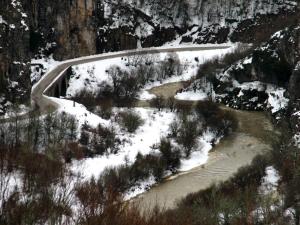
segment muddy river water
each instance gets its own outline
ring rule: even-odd
[[[266,114],[262,112],[254,112],[235,110],[225,107],[221,107],[225,110],[230,110],[236,117],[238,121],[238,127],[235,131],[225,138],[216,146],[211,150],[208,162],[203,166],[195,168],[188,172],[182,173],[168,179],[162,183],[152,188],[147,192],[139,196],[136,200],[141,207],[150,208],[155,205],[166,208],[171,208],[175,206],[177,201],[189,194],[207,188],[211,185],[226,180],[234,174],[239,168],[251,163],[254,157],[265,152],[270,151],[272,143],[278,138],[279,134],[274,128],[270,120]],[[176,84],[169,84],[158,87],[150,91],[155,94],[165,95],[163,97],[171,97],[181,87],[180,82]]]

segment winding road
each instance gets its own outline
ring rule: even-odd
[[[233,46],[223,45],[217,46],[199,46],[177,47],[168,47],[150,48],[131,50],[124,51],[111,53],[106,53],[98,55],[94,55],[72,59],[63,61],[51,69],[33,86],[31,94],[31,103],[34,108],[38,108],[42,112],[46,112],[50,109],[56,109],[60,106],[52,99],[47,97],[45,93],[50,86],[51,86],[64,75],[64,73],[69,67],[81,64],[103,60],[134,55],[152,54],[159,53],[179,52],[194,51],[223,49],[227,49]]]

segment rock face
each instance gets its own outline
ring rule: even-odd
[[[97,28],[95,10],[96,5],[94,0],[65,0],[59,1],[55,0],[51,1],[27,0],[0,0],[0,85],[0,114],[4,111],[9,102],[25,102],[29,100],[31,86],[30,79],[30,60],[35,56],[40,57],[47,55],[54,54],[55,59],[60,60],[82,56],[96,53],[96,26]]]
[[[106,21],[106,27],[100,28],[103,33],[113,27],[117,28],[122,27],[126,27],[126,34],[137,39],[139,45],[144,47],[149,46],[161,45],[165,43],[174,40],[177,36],[179,42],[210,43],[222,43],[229,40],[249,42],[265,40],[269,35],[291,23],[297,17],[294,13],[297,3],[292,1],[274,0],[269,1],[229,0],[210,0],[206,1],[200,0],[154,0],[150,1],[138,0],[127,0],[119,1],[113,0],[111,1],[104,1],[104,18]],[[106,42],[110,42],[108,38]],[[105,42],[101,43],[105,46]]]
[[[291,96],[292,100],[296,101],[296,100],[300,98],[300,66],[300,62],[298,62],[298,63],[294,70],[290,79],[289,86],[289,92],[292,93]]]
[[[29,29],[28,16],[25,11],[20,2],[13,0],[1,0],[0,3],[1,7],[0,8],[0,114],[4,110],[8,100],[11,102],[21,102],[29,98],[30,90],[30,73],[29,69],[30,63],[30,58],[28,54],[29,50],[29,40],[30,36]]]
[[[274,84],[279,86],[288,87],[290,79],[297,64],[300,59],[300,27],[290,27],[275,33],[266,44],[264,44],[260,47],[256,48],[251,55],[233,65],[228,69],[224,72],[228,75],[241,83],[243,82],[258,81]]]
[[[24,6],[27,10],[29,15],[31,28],[31,49],[34,53],[39,48],[48,46],[48,50],[52,47],[56,58],[59,59],[71,58],[85,55],[96,54],[96,38],[95,7],[95,0],[65,0],[59,1],[55,0],[51,1],[27,0],[24,0]]]
[[[154,0],[150,1],[138,0],[43,0],[0,0],[0,104],[2,105],[9,101],[13,102],[17,100],[22,101],[28,99],[30,92],[30,59],[34,57],[41,57],[52,54],[55,59],[59,60],[97,53],[142,47],[159,46],[171,41],[202,43],[221,43],[229,40],[236,41],[245,41],[249,42],[263,40],[269,33],[282,28],[291,23],[297,15],[296,11],[297,5],[295,1],[275,0],[188,0]]]
[[[300,26],[291,26],[274,34],[266,43],[254,49],[251,54],[233,64],[217,74],[214,84],[215,90],[220,101],[235,108],[258,110],[266,109],[268,104],[278,104],[273,107],[283,108],[282,103],[287,106],[286,102],[290,101],[291,105],[295,103],[300,97],[300,93],[299,89],[300,83]],[[289,109],[285,106],[285,110]]]

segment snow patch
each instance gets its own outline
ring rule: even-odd
[[[0,14],[0,24],[6,24],[7,26],[7,23]]]
[[[155,178],[152,176],[145,181],[139,182],[139,184],[135,186],[130,188],[124,195],[124,200],[126,201],[131,199],[149,190],[152,186],[156,184]]]
[[[31,82],[34,83],[40,80],[43,74],[47,73],[60,63],[60,61],[58,61],[54,60],[53,55],[48,56],[50,57],[45,57],[38,59],[32,59],[31,62]],[[35,65],[39,65],[43,68],[41,68],[38,66]]]
[[[289,102],[289,99],[284,96],[284,95],[286,91],[284,88],[278,88],[273,85],[268,85],[266,92],[269,96],[268,101],[268,106],[273,114],[287,107]]]
[[[180,172],[188,171],[196,167],[203,165],[208,161],[209,155],[209,151],[213,148],[212,144],[214,141],[216,145],[219,141],[222,138],[217,138],[217,137],[216,133],[210,130],[208,130],[204,132],[202,136],[198,138],[198,147],[196,151],[192,152],[190,158],[188,159],[182,159],[181,162],[181,166],[179,170]]]
[[[148,101],[146,100],[151,100],[157,97],[156,95],[152,94],[151,95],[148,91],[144,90],[141,90],[138,94],[138,99],[141,100]]]
[[[85,123],[95,128],[100,124],[103,126],[108,127],[110,123],[109,122],[109,121],[103,119],[87,110],[86,107],[76,102],[64,99],[60,99],[52,97],[46,97],[58,104],[59,106],[58,112],[64,112],[75,117],[77,119],[78,123],[78,128],[82,128],[80,127]]]
[[[207,100],[208,98],[208,97],[207,93],[204,92],[200,90],[196,90],[198,91],[188,91],[176,94],[175,99],[179,100],[192,101],[200,101]]]
[[[259,190],[261,194],[269,194],[277,190],[279,179],[280,181],[280,177],[277,170],[272,166],[268,166],[265,171],[266,175],[262,178],[261,186],[260,186]]]

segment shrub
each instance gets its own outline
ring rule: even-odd
[[[176,101],[174,97],[169,97],[166,102],[167,107],[169,108],[172,113],[175,109],[176,107]]]
[[[177,142],[182,145],[183,145],[184,149],[185,155],[187,158],[189,157],[191,153],[193,148],[196,146],[197,142],[197,137],[199,134],[198,129],[198,125],[197,121],[193,120],[183,120],[181,125],[180,126],[179,131],[177,137]]]
[[[66,149],[63,153],[64,158],[66,163],[70,163],[73,158],[77,159],[75,160],[80,160],[84,158],[86,156],[86,152],[84,147],[81,147],[78,143],[74,142],[70,143],[68,145],[67,151]]]
[[[86,146],[86,156],[90,156],[91,157],[95,154],[101,154],[99,155],[108,154],[115,154],[118,152],[119,148],[120,141],[116,134],[114,127],[112,126],[108,128],[104,127],[99,124],[97,128],[93,129],[87,125],[83,125],[81,133],[81,136],[79,141],[82,146],[83,144],[85,148]]]
[[[154,176],[157,182],[161,181],[163,176],[166,169],[166,162],[159,156],[150,154],[145,156],[137,154],[135,162],[131,165],[126,165],[120,166],[113,168],[109,168],[104,171],[99,178],[99,181],[105,189],[109,189],[120,194],[124,193],[133,186],[137,184],[138,182],[143,181],[147,179],[151,176]]]
[[[201,78],[205,76],[209,79],[213,79],[213,78],[215,74],[218,70],[223,69],[231,65],[241,59],[246,57],[248,55],[253,51],[254,47],[249,48],[242,45],[240,45],[232,52],[228,53],[222,58],[217,57],[207,61],[200,65],[197,74],[197,78]]]
[[[148,82],[152,80],[156,77],[156,67],[153,65],[152,64],[146,65],[140,64],[134,72],[135,73],[139,83],[140,84],[143,86]]]
[[[220,59],[218,58],[214,58],[212,59],[207,61],[200,65],[197,74],[197,78],[199,79],[206,76],[207,77],[209,77],[213,75],[216,70],[216,69],[220,67]]]
[[[92,107],[95,103],[95,98],[96,96],[91,92],[85,88],[80,91],[81,92],[76,93],[76,95],[71,99],[74,100],[76,102],[78,102],[84,105],[88,108]]]
[[[173,138],[177,137],[179,130],[180,125],[178,121],[176,120],[171,123],[169,128],[170,132],[170,136]]]
[[[134,73],[124,73],[122,79],[121,83],[122,83],[121,87],[119,88],[123,89],[123,95],[125,99],[131,99],[136,97],[137,93],[138,92],[140,88],[140,83],[139,85],[138,79],[135,75]]]
[[[142,180],[150,176],[151,175],[151,171],[149,161],[146,160],[147,156],[145,157],[139,153],[138,153],[136,157],[135,163],[131,166],[130,171],[131,180],[136,181]]]
[[[175,53],[169,53],[166,57],[164,61],[163,61],[159,64],[158,73],[159,76],[158,79],[161,80],[165,79],[172,76],[180,76],[183,72],[183,67],[177,54]]]
[[[121,120],[121,124],[128,132],[133,133],[142,125],[144,121],[143,121],[139,115],[133,112],[123,112],[121,113],[120,114]]]
[[[170,142],[170,140],[166,139],[161,139],[159,150],[160,151],[162,155],[162,159],[164,160],[168,170],[175,172],[178,167],[179,169],[180,163],[180,156],[181,158],[180,150],[178,149],[174,149]]]
[[[114,127],[107,128],[100,125],[99,124],[96,131],[94,134],[91,143],[92,141],[92,147],[95,153],[98,154],[102,155],[106,153],[107,154],[116,154],[118,151],[119,150],[118,145],[120,144],[120,140],[116,137],[116,133]]]
[[[176,108],[177,112],[182,113],[180,114],[186,115],[190,113],[192,109],[192,104],[190,102],[184,101],[180,101],[176,102]]]
[[[221,109],[218,106],[218,105],[210,101],[199,101],[195,107],[195,110],[197,114],[199,119],[203,119],[205,120],[216,114],[220,113]]]
[[[156,181],[159,182],[162,180],[164,174],[165,168],[165,162],[161,160],[159,160],[161,159],[156,157],[154,158],[153,158],[151,162],[152,162],[152,173]]]
[[[96,114],[105,119],[110,119],[112,115],[112,106],[113,104],[111,100],[103,100],[102,102],[101,100],[101,105],[96,107],[96,109],[94,110]]]
[[[90,137],[88,132],[82,129],[79,141],[80,144],[86,146],[90,143],[89,142]]]
[[[162,110],[163,107],[164,109],[165,104],[165,100],[163,96],[157,96],[157,97],[151,100],[150,102],[150,106],[156,108],[160,111]]]
[[[237,123],[236,119],[233,114],[229,111],[225,111],[221,109],[220,109],[218,105],[212,102],[208,101],[203,101],[205,102],[198,102],[195,108],[195,111],[198,117],[198,119],[203,121],[206,127],[209,127],[217,131],[217,135],[227,135],[229,132],[237,127]]]
[[[126,70],[122,70],[120,67],[116,66],[112,66],[106,71],[109,77],[111,77],[113,84],[113,96],[116,98],[131,98],[135,97],[139,89],[140,84],[139,86],[138,78],[135,74],[134,71],[128,72]]]

